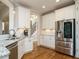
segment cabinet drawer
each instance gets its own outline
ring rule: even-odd
[[[62,47],[58,46],[56,47],[56,51],[69,55],[71,55],[71,51],[72,49]]]

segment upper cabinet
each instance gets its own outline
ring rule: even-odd
[[[15,27],[18,28],[22,28],[27,27],[25,28],[30,28],[30,9],[24,8],[26,7],[19,6],[16,8],[15,21]]]
[[[75,5],[73,5],[59,9],[55,11],[56,20],[62,20],[75,18]]]
[[[42,16],[42,29],[55,29],[55,16],[54,11],[53,13],[47,14]]]

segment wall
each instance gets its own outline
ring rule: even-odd
[[[9,30],[12,29],[14,29],[14,13],[13,15],[14,8],[13,4],[8,0],[0,0],[1,1],[9,7],[9,20],[10,18],[9,25]]]
[[[9,20],[10,18],[9,25],[9,30],[12,29],[14,29],[14,16],[13,11],[14,7],[12,3],[11,4],[9,0],[0,0],[2,2],[8,6],[9,8]],[[0,39],[4,39],[9,38],[9,35],[0,35]]]
[[[9,7],[5,7],[7,8],[3,8],[1,12],[1,16],[2,18],[9,14]]]
[[[79,0],[75,0],[75,4],[76,16],[76,57],[79,58]]]

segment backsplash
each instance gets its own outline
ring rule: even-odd
[[[4,34],[6,35],[0,35],[0,40],[4,40],[9,38],[9,34]]]
[[[41,34],[46,35],[55,35],[55,30],[45,29],[47,30],[42,30]]]
[[[19,28],[18,30],[17,28],[16,34],[15,34],[17,38],[25,37],[24,36],[24,28]]]

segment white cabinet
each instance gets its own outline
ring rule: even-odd
[[[45,35],[47,36],[42,36],[42,38],[40,40],[40,45],[50,48],[55,49],[55,36],[49,36]]]
[[[50,41],[51,45],[50,47],[54,49],[55,49],[55,35],[50,38],[51,43]]]
[[[75,5],[73,5],[59,9],[55,11],[56,20],[60,20],[71,19],[75,18]]]
[[[20,40],[18,43],[18,59],[21,59],[24,53],[24,40]]]
[[[24,41],[25,46],[23,47],[25,47],[24,50],[25,53],[31,52],[33,49],[33,43],[31,39],[29,38],[25,38]]]
[[[20,6],[18,6],[17,8],[16,6],[15,12],[16,10],[15,17],[15,27],[18,28],[25,28],[23,27],[29,28],[30,26],[30,9]]]
[[[42,16],[42,29],[54,29],[55,27],[55,13],[53,12],[54,13],[47,14]]]
[[[32,51],[33,49],[33,44],[32,40],[29,39],[31,38],[26,37],[26,38],[19,41],[18,42],[18,59],[21,59],[24,54]]]

